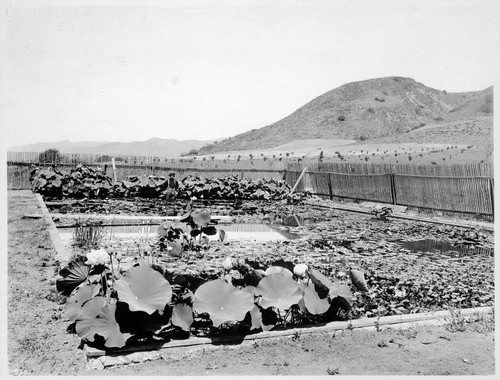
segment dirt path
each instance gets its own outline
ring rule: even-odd
[[[8,363],[10,375],[226,375],[332,375],[493,375],[495,370],[494,341],[494,321],[484,319],[470,324],[462,321],[446,326],[421,326],[403,330],[364,331],[358,330],[333,334],[313,335],[274,339],[234,346],[211,347],[162,351],[162,359],[149,362],[90,371],[86,369],[86,362],[77,336],[65,333],[69,322],[64,316],[62,301],[55,291],[54,276],[58,268],[47,230],[42,220],[21,218],[26,213],[39,213],[34,195],[28,191],[13,191],[8,194]]]
[[[197,348],[174,352],[166,352],[163,359],[141,364],[105,370],[106,374],[121,375],[262,375],[326,375],[330,374],[349,375],[486,375],[494,373],[494,358],[493,333],[486,334],[465,332],[448,332],[444,326],[420,326],[404,330],[366,331],[346,331],[335,334],[305,335],[294,338],[269,339],[257,342],[234,346]]]

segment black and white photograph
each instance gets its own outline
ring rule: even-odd
[[[0,174],[3,317],[2,378],[18,376],[247,377],[302,376],[492,377],[496,374],[495,283],[495,145],[495,90],[500,78],[500,1],[489,0],[3,0],[0,14],[0,146],[4,161]]]

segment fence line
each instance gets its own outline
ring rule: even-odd
[[[346,198],[358,200],[364,200],[445,211],[490,215],[494,215],[494,180],[490,177],[473,177],[427,176],[396,174],[389,174],[367,175],[324,172],[307,172],[311,185],[311,191],[315,194],[323,196]],[[298,177],[299,171],[287,171],[287,182],[291,184],[290,179]]]
[[[287,162],[287,170],[301,171],[303,166],[307,166],[310,172],[329,172],[353,174],[401,174],[429,176],[472,177],[494,177],[493,165],[486,163],[435,165],[396,164],[350,163],[339,162],[337,163],[330,162],[326,163],[310,162],[312,163],[292,162]]]
[[[231,169],[248,170],[253,169],[267,171],[280,170],[301,171],[305,165],[312,172],[328,172],[354,174],[399,174],[437,176],[464,177],[494,177],[493,165],[487,163],[440,165],[388,164],[331,162],[321,163],[316,160],[303,160],[299,162],[293,158],[273,159],[246,159],[236,160],[234,155],[224,159],[210,159],[197,157],[169,158],[150,156],[136,156],[114,155],[116,165],[139,167],[150,166],[155,169],[160,168],[175,168],[179,170],[188,168],[197,169]],[[95,164],[100,165],[111,164],[111,156],[94,154],[68,154],[60,154],[60,160],[56,164]],[[28,163],[39,164],[40,152],[7,152],[7,163]]]
[[[296,191],[308,190],[317,195],[365,200],[450,211],[493,215],[494,194],[493,167],[489,164],[435,165],[340,163],[297,162],[259,159],[251,160],[221,160],[185,158],[168,159],[138,156],[115,156],[117,180],[121,181],[132,175],[145,176],[153,175],[166,177],[171,170],[177,173],[179,180],[190,174],[202,177],[217,177],[236,174],[242,178],[255,179],[266,178],[284,179],[291,187],[296,183],[305,165],[308,169],[306,174],[298,185]],[[38,163],[40,153],[20,152],[8,152],[8,168],[7,173],[9,189],[31,189],[29,181],[30,164],[52,166]],[[65,168],[71,168],[80,163],[100,166],[112,178],[111,161],[103,161],[103,156],[90,154],[63,154],[63,160],[56,165]]]

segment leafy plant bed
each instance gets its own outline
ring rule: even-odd
[[[98,270],[81,262],[76,271],[83,282],[77,286],[86,289],[81,295],[86,303],[75,294],[67,301],[74,306],[76,296],[78,306],[73,312],[74,328],[89,343],[104,346],[109,338],[108,346],[131,344],[197,336],[218,336],[250,333],[254,331],[338,320],[352,320],[360,318],[420,313],[429,311],[489,306],[494,304],[493,236],[490,232],[427,223],[389,220],[385,221],[370,216],[346,214],[330,211],[329,221],[295,227],[309,236],[306,240],[275,242],[228,242],[223,239],[181,250],[167,242],[162,250],[161,239],[167,237],[174,225],[165,226],[163,234],[134,251],[120,250],[120,246],[109,246],[103,260],[108,256],[116,264],[112,267],[104,266]],[[418,255],[402,246],[400,240],[441,239],[455,245],[481,247],[491,249],[486,255],[473,251],[456,258],[433,252],[428,255]],[[142,309],[144,305],[135,305],[140,294],[123,295],[124,289],[136,289],[135,282],[156,277],[161,288],[170,289],[170,298],[163,293],[155,309]],[[262,214],[296,212],[301,206],[281,204],[277,206],[262,206]],[[119,327],[111,336],[92,325],[105,319],[112,325],[113,315]],[[197,216],[194,230],[200,230],[194,235],[201,237],[211,221]],[[275,280],[268,295],[256,290],[260,283]],[[309,273],[302,278],[301,272],[292,274],[296,264],[305,264]],[[133,273],[149,266],[149,273],[127,276],[128,270]],[[321,218],[321,213],[308,210],[308,216]],[[68,269],[62,276],[73,278],[74,271]],[[90,314],[81,311],[90,301]],[[148,299],[158,298],[147,292],[142,295]],[[74,290],[58,286],[68,295]],[[203,295],[204,286],[214,286]],[[278,304],[268,304],[266,299],[274,299]],[[287,306],[278,303],[281,299],[287,299]],[[87,321],[86,330],[81,328],[83,320]],[[115,286],[121,280],[129,285]],[[287,289],[285,298],[279,292]]]
[[[68,172],[55,167],[51,169],[41,169],[34,166],[29,173],[33,191],[41,194],[48,200],[68,198],[83,199],[101,199],[114,198],[118,199],[137,198],[170,199],[172,194],[182,199],[235,199],[286,200],[291,203],[299,202],[309,195],[305,192],[291,194],[291,188],[284,180],[266,179],[250,180],[233,175],[216,178],[206,178],[189,175],[173,188],[171,188],[168,180],[160,176],[129,176],[125,181],[113,182],[99,167],[95,168],[79,165]]]

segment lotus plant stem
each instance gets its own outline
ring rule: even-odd
[[[112,287],[114,290],[115,284],[115,269],[113,265],[113,253],[112,251],[109,255],[109,261],[111,265],[111,281]]]
[[[291,308],[285,313],[284,320],[283,319],[285,326],[286,324],[286,320],[291,313],[292,315],[292,320],[293,318],[293,307],[289,307]],[[293,319],[292,322],[293,324]]]
[[[105,281],[105,277],[102,273],[101,275],[101,285],[103,290],[107,288],[106,279]],[[109,299],[107,296],[107,300],[109,301]],[[107,294],[109,293],[107,292],[106,292]]]

